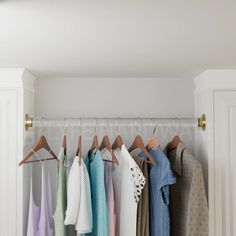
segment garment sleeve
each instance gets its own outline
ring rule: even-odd
[[[130,166],[130,170],[129,168],[131,181],[133,183],[134,193],[134,199],[137,204],[139,200],[143,189],[145,185],[146,181],[144,176],[141,170],[135,162],[134,162],[132,166]]]
[[[84,163],[82,163],[81,174],[81,198],[78,215],[76,226],[77,235],[79,234],[83,234],[92,232],[93,225],[92,212],[91,192],[90,186],[90,182],[88,174],[87,169]]]
[[[190,192],[189,199],[188,218],[187,223],[188,227],[187,228],[187,236],[190,235],[198,235],[207,236],[208,234],[208,207],[206,195],[202,170],[200,163],[197,160],[194,165],[193,172],[193,177],[192,179]]]
[[[75,159],[72,165],[71,169],[69,173],[68,179],[67,190],[67,205],[65,221],[65,225],[69,225],[70,224],[75,225],[77,219],[79,206],[80,198],[80,171],[78,161]]]
[[[176,183],[176,178],[174,177],[172,172],[171,169],[169,160],[167,158],[163,152],[161,172],[160,187],[161,194],[163,202],[167,205],[169,205],[169,186],[175,183]]]

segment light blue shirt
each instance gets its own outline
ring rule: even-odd
[[[159,148],[150,150],[149,152],[152,157],[156,162],[156,165],[149,165],[149,201],[150,207],[149,205],[150,213],[149,219],[150,229],[150,236],[170,236],[170,229],[169,206],[169,185],[174,184],[176,180],[172,173],[170,164],[168,159],[164,153],[160,146],[157,147]],[[143,152],[138,155],[144,157]]]
[[[101,156],[101,152],[99,150],[95,152],[88,152],[88,153],[85,158],[84,161],[87,167],[88,173],[90,178],[91,190],[92,205],[93,219],[93,229],[91,233],[86,234],[86,235],[93,236],[107,236],[108,234],[108,212],[106,202],[106,196],[104,178],[104,164]]]

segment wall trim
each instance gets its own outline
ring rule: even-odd
[[[236,90],[236,70],[207,70],[194,78],[195,89],[195,93],[196,93],[200,90],[209,89],[231,89],[235,88]]]
[[[3,88],[23,88],[32,92],[34,92],[34,85],[36,78],[30,71],[24,68],[1,68],[0,71],[0,87]]]

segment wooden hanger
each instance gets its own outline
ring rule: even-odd
[[[178,135],[177,134],[167,146],[167,152],[171,152],[169,151],[176,149],[181,141]]]
[[[42,160],[40,161],[51,160],[57,160],[58,164],[59,162],[59,161],[56,155],[51,149],[48,144],[46,139],[45,136],[41,136],[39,139],[39,140],[35,146],[23,159],[19,164],[19,166],[23,164],[28,163],[38,162],[41,160],[37,160],[27,161],[34,153],[43,148],[44,149],[48,151],[53,157],[53,158],[40,159]]]
[[[159,144],[158,145],[158,140],[156,136],[154,135],[152,135],[146,148],[149,150],[152,149],[156,149],[157,148]]]
[[[118,148],[121,149],[123,144],[123,143],[122,139],[120,135],[117,135],[114,142],[112,146],[112,149],[115,150]]]
[[[64,135],[63,138],[62,146],[64,150],[64,154],[66,157],[67,152],[67,148],[66,135]]]
[[[103,161],[115,163],[118,165],[119,165],[119,163],[114,153],[110,143],[108,135],[105,135],[103,138],[102,142],[99,148],[100,152],[101,151],[105,148],[110,152],[112,156],[112,160],[109,160],[103,159]]]
[[[93,151],[94,149],[99,150],[98,138],[97,135],[95,135],[93,141],[92,145],[90,149],[90,151]]]
[[[102,142],[99,148],[100,152],[101,151],[105,148],[110,151],[111,150],[111,146],[109,140],[109,138],[106,134],[103,138]]]
[[[159,145],[158,140],[155,134],[156,130],[157,127],[155,125],[152,136],[151,137],[147,146],[146,147],[148,150],[152,149],[156,149],[158,146]]]
[[[127,150],[130,152],[131,152],[136,149],[138,148],[142,150],[147,158],[148,158],[148,161],[147,162],[152,164],[155,165],[156,163],[148,152],[144,144],[143,143],[142,139],[140,135],[137,135],[133,143],[129,149]]]
[[[79,165],[81,165],[82,157],[82,137],[80,134],[78,142],[78,147],[76,152],[76,156],[79,156]]]

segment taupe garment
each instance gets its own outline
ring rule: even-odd
[[[142,191],[142,193],[139,200],[137,210],[137,221],[136,232],[136,236],[149,236],[149,183],[148,168],[148,164],[145,160],[140,157],[133,157],[135,161],[139,167],[141,169],[146,180],[146,183]]]
[[[178,146],[176,150],[171,151],[168,153],[168,157],[171,163],[172,169],[176,177],[176,184],[170,186],[170,222],[171,236],[208,236],[208,207],[204,184],[203,175],[201,165],[199,161],[195,159],[191,152],[185,147],[184,143],[181,142]]]

